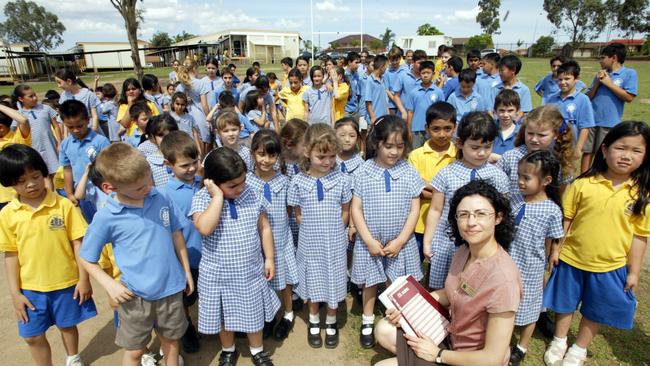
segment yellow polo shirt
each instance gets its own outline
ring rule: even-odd
[[[302,97],[303,93],[311,86],[302,86],[300,90],[296,93],[292,91],[290,87],[286,87],[282,89],[279,93],[279,97],[285,102],[287,107],[286,118],[287,121],[293,118],[304,120],[305,116],[305,111],[303,102]]]
[[[116,120],[119,124],[119,122],[125,115],[128,111],[129,107],[128,104],[120,104],[118,108],[118,112],[116,118]],[[152,102],[148,100],[145,101],[147,105],[151,111],[151,116],[155,116],[159,115],[158,109],[156,105]]]
[[[409,154],[408,162],[417,170],[423,180],[429,185],[436,174],[443,168],[456,160],[456,147],[452,142],[446,152],[438,153],[432,149],[428,141],[421,147],[416,149]],[[426,220],[431,201],[428,199],[420,199],[420,213],[415,230],[416,233],[424,233]]]
[[[26,137],[22,137],[22,133],[18,133],[11,131],[4,136],[0,138],[0,152],[6,146],[12,144],[21,144],[31,146],[31,134]],[[16,195],[14,188],[2,186],[0,183],[0,203],[10,202]]]
[[[14,198],[0,213],[0,252],[17,252],[20,265],[20,277],[21,289],[45,292],[63,289],[75,285],[78,281],[78,270],[73,247],[71,241],[83,238],[87,225],[81,214],[80,210],[67,199],[49,191],[40,206],[36,210]]]
[[[633,183],[630,179],[614,190],[611,181],[602,176],[597,176],[576,180],[567,190],[563,198],[563,209],[565,218],[573,221],[561,250],[560,259],[574,267],[591,272],[608,272],[627,265],[627,256],[634,235],[645,237],[650,236],[650,214],[648,206],[642,216],[634,218],[631,214],[631,206],[634,202],[633,196]]]
[[[341,118],[345,116],[345,107],[348,101],[350,94],[350,88],[348,84],[344,82],[338,84],[337,95],[334,99],[333,107],[334,117],[334,122]]]

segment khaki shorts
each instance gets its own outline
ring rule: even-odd
[[[605,127],[601,127],[595,126],[597,127],[590,128],[588,137],[583,148],[583,152],[589,154],[595,154],[600,147],[606,135],[611,128]]]
[[[119,324],[116,336],[115,343],[122,348],[129,350],[136,350],[145,348],[151,340],[151,333],[154,328],[160,336],[173,340],[177,340],[181,338],[185,332],[188,324],[183,307],[183,292],[178,293],[155,301],[148,301],[136,296],[135,298],[125,303],[119,304],[118,309]]]

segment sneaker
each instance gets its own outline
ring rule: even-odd
[[[571,349],[569,349],[569,350],[565,355],[561,365],[564,366],[580,366],[584,365],[585,362],[587,357],[576,353]]]
[[[273,363],[270,356],[268,352],[264,351],[261,352],[252,357],[253,362],[255,366],[273,366]]]
[[[235,366],[238,358],[239,357],[239,353],[236,348],[235,351],[230,352],[224,351],[222,351],[219,357],[219,361],[218,365],[221,366]]]
[[[157,365],[157,361],[154,354],[150,352],[149,353],[145,353],[141,358],[140,362],[141,366],[155,366]]]
[[[362,348],[367,349],[373,348],[375,344],[374,329],[374,324],[363,324],[361,325],[360,334],[360,344]],[[364,329],[369,329],[367,328],[372,329],[370,333],[366,335],[363,333]]]
[[[66,358],[66,366],[85,366],[85,365],[82,360],[80,355],[78,353],[77,355],[71,356]]]
[[[263,339],[266,339],[270,337],[273,333],[274,328],[276,323],[276,319],[274,318],[272,321],[264,323],[263,332]]]
[[[178,360],[178,365],[180,366],[184,366],[184,360],[183,356],[179,353]],[[161,348],[159,349],[159,353],[161,357],[161,358],[165,358],[164,357],[163,349]],[[151,354],[153,358],[153,354],[152,353],[148,353]],[[155,358],[154,359],[155,361]]]
[[[319,324],[309,322],[307,335],[308,337],[308,344],[313,348],[320,348],[322,345],[322,340],[320,332],[320,328]],[[315,328],[318,330],[318,333],[314,334],[311,333],[311,329],[312,329]]]
[[[334,329],[335,333],[333,335],[329,335],[326,331],[325,340],[325,347],[331,349],[335,348],[338,346],[339,340],[339,334],[338,330],[337,323],[333,323],[335,324],[327,324],[325,325],[325,329]]]
[[[554,335],[555,329],[555,323],[553,319],[549,316],[547,312],[542,312],[539,317],[536,323],[536,327],[542,334],[546,338],[552,340]]]
[[[286,318],[282,318],[276,328],[274,334],[274,338],[279,341],[281,341],[287,338],[289,333],[292,329],[294,323]]]
[[[191,321],[190,321],[188,326],[184,334],[181,339],[182,348],[185,353],[195,353],[199,351],[200,345],[197,333],[195,328]]]
[[[558,342],[552,341],[544,354],[544,363],[548,366],[561,366],[566,352],[568,347],[566,343],[564,344],[559,344]]]
[[[516,345],[512,347],[511,348],[511,353],[508,366],[519,366],[525,356],[525,353],[523,352]]]

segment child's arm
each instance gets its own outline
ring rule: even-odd
[[[201,106],[203,111],[208,111],[210,110],[207,98],[207,94],[201,94],[200,99]]]
[[[89,163],[86,167],[83,174],[78,183],[77,186],[74,191],[74,198],[77,200],[81,200],[85,198],[86,194],[86,190],[90,168],[91,164]]]
[[[308,121],[309,117],[309,103],[305,101],[303,101],[304,109],[304,120],[307,121]]]
[[[589,88],[585,94],[590,98],[588,99],[593,99],[595,96],[597,91],[600,86],[600,76],[602,71],[604,70],[600,70],[596,75],[593,80],[591,87]]]
[[[90,281],[89,274],[83,266],[79,252],[82,244],[82,240],[72,240],[72,243],[78,268],[79,281],[75,287],[73,299],[78,300],[80,305],[92,298],[92,287]]]
[[[357,232],[361,237],[362,241],[366,244],[368,250],[372,256],[385,256],[383,248],[383,244],[374,238],[372,236],[366,223],[363,211],[362,202],[358,196],[353,196],[351,203],[351,210],[352,221],[356,228]]]
[[[444,194],[438,191],[434,187],[431,202],[425,225],[425,230],[423,240],[423,246],[424,256],[430,259],[432,256],[431,248],[433,239],[444,205],[445,199]]]
[[[265,260],[264,266],[265,272],[266,280],[269,281],[273,279],[275,274],[274,257],[274,247],[273,236],[270,223],[267,214],[264,212],[259,215],[258,221],[258,229],[260,236],[262,244],[262,248]]]
[[[599,74],[600,83],[611,90],[618,98],[625,102],[629,103],[633,101],[635,97],[635,95],[629,93],[621,87],[615,84],[607,72],[602,72],[602,70]]]
[[[425,186],[420,194],[420,198],[422,199],[426,199],[431,200],[433,196],[433,187],[429,184],[431,183],[425,183]]]
[[[63,170],[64,176],[64,189],[66,193],[67,197],[76,207],[80,204],[75,196],[73,177],[72,170],[71,166],[64,166]]]
[[[301,208],[298,206],[294,206],[293,209],[294,214],[295,214],[296,222],[299,226],[301,223],[302,217],[301,212]]]
[[[6,115],[10,118],[17,122],[19,130],[23,138],[27,138],[29,135],[31,130],[28,118],[23,115],[18,111],[4,105],[0,104],[0,112]]]
[[[387,257],[394,258],[398,256],[400,251],[409,239],[414,230],[418,220],[420,208],[419,196],[411,200],[411,207],[406,221],[400,234],[394,239],[389,241],[384,248]]]
[[[411,110],[410,109],[407,113],[407,120],[406,118],[407,125],[407,129],[409,132],[412,131],[411,125],[412,127],[413,111]]]
[[[626,293],[628,290],[635,291],[637,287],[640,273],[645,255],[647,246],[647,238],[636,235],[635,234],[628,254],[628,271],[625,288]]]
[[[205,179],[204,182],[205,187],[211,195],[211,200],[206,210],[200,213],[195,213],[192,218],[193,218],[194,225],[201,235],[206,236],[211,234],[216,228],[220,221],[220,217],[224,202],[223,192],[221,190],[211,179]]]
[[[583,153],[583,148],[588,138],[589,134],[589,128],[582,128],[584,129],[580,129],[579,133],[578,140],[575,147],[574,154],[576,159],[580,159],[582,157]]]
[[[203,145],[201,140],[199,131],[195,128],[192,129],[193,138],[198,150],[200,155],[203,156],[204,152],[202,151],[203,149]]]
[[[373,109],[371,101],[366,101],[366,109],[369,115],[371,124],[372,123],[374,123],[376,116]]]
[[[219,110],[220,108],[219,104],[217,103],[209,112],[206,117],[206,120],[210,123],[212,123],[214,116]]]
[[[274,125],[274,129],[279,135],[280,131],[280,126],[278,122],[278,118],[277,111],[274,104],[270,104],[270,111],[266,111],[266,104],[264,104],[265,108],[263,110],[264,117],[266,120],[266,112],[270,112],[271,116],[271,121],[272,119]],[[265,127],[266,128],[270,127],[270,123],[267,123]]]
[[[100,79],[100,75],[99,74],[95,74],[94,77],[93,87],[93,91],[96,91],[98,88],[98,84]]]
[[[100,127],[99,122],[97,110],[94,106],[90,111],[91,113],[92,125],[92,130],[96,131],[96,132],[100,131]]]
[[[253,118],[252,121],[257,125],[260,127],[264,128],[267,127],[268,122],[266,116],[265,109],[266,108],[262,107],[261,116],[257,118]]]
[[[341,207],[342,209],[342,219],[344,226],[347,226],[349,224],[350,220],[350,202],[344,204],[343,203]]]
[[[496,164],[501,158],[503,156],[495,153],[491,153],[488,159],[488,162],[491,164]]]
[[[559,257],[562,246],[564,241],[568,234],[572,224],[572,219],[563,218],[563,223],[564,237],[561,239],[552,241],[551,246],[550,253],[548,261],[549,270],[558,265],[559,263]]]
[[[106,290],[110,298],[116,303],[124,303],[129,301],[134,298],[135,295],[125,286],[120,282],[114,279],[109,275],[96,263],[89,262],[82,258],[78,259],[89,274],[92,277]]]
[[[176,254],[185,272],[186,280],[186,287],[185,294],[188,295],[192,294],[194,291],[194,283],[190,269],[189,261],[187,252],[186,243],[183,234],[181,230],[177,230],[172,234],[172,238]]]
[[[17,319],[24,324],[28,322],[29,320],[25,307],[26,307],[33,311],[36,309],[26,297],[22,293],[20,287],[20,265],[17,252],[4,252],[5,264],[5,269],[7,277],[9,291],[14,309]]]
[[[396,106],[400,112],[402,116],[407,115],[407,113],[405,109],[401,100],[400,93],[401,92],[395,92],[394,95],[394,102]]]

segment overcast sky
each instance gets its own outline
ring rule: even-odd
[[[310,10],[310,0],[249,0],[233,1],[211,0],[145,0],[137,4],[145,9],[144,20],[139,33],[139,39],[149,40],[156,31],[163,31],[173,35],[183,30],[196,34],[207,34],[229,28],[247,28],[298,31],[304,39],[311,39]],[[447,35],[454,37],[468,37],[481,31],[475,20],[478,11],[477,0],[436,1],[426,0],[365,0],[363,11],[363,32],[377,37],[388,27],[398,36],[414,35],[418,26],[427,22],[435,26]],[[122,19],[109,0],[34,0],[49,11],[57,15],[66,28],[63,45],[57,48],[64,51],[80,41],[127,41]],[[501,34],[493,36],[496,43],[515,43],[519,40],[529,43],[541,35],[550,35],[554,28],[548,21],[542,7],[543,0],[502,0],[501,11]],[[313,0],[314,20],[314,30],[325,32],[359,32],[361,28],[361,0]],[[326,46],[328,42],[346,34],[320,35],[320,45]],[[560,32],[554,36],[557,42],[565,43],[569,38]],[[8,0],[0,0],[0,5],[4,6]],[[599,38],[603,40],[608,36],[604,34]],[[509,10],[507,20],[502,20]],[[319,41],[316,34],[315,45]]]

